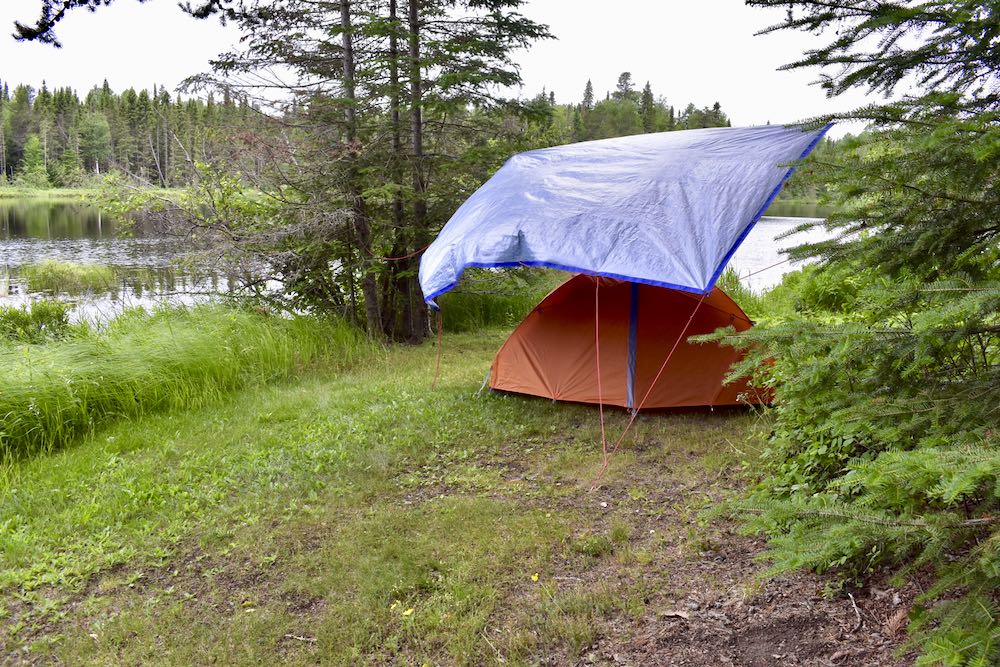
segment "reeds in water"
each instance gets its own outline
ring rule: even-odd
[[[18,270],[20,278],[27,286],[29,292],[44,292],[52,294],[66,294],[73,295],[91,292],[104,292],[115,288],[117,276],[116,271],[110,266],[95,264],[83,264],[52,259],[48,259],[37,263],[21,266]]]

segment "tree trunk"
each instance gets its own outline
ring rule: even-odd
[[[420,43],[419,0],[408,0],[408,28],[411,122],[412,157],[411,164],[414,195],[413,210],[414,245],[417,249],[427,244],[428,231],[427,227],[426,181],[423,161],[422,80],[420,53]],[[427,313],[417,290],[411,284],[410,291],[410,300],[412,312],[410,339],[418,340],[427,333]]]
[[[375,277],[368,269],[370,263],[364,255],[371,252],[371,237],[370,224],[359,184],[356,161],[357,139],[357,127],[354,58],[350,0],[340,0],[343,58],[343,75],[344,95],[347,101],[345,116],[346,123],[345,136],[351,156],[349,160],[348,178],[354,230],[361,257],[359,264],[363,271],[361,284],[368,331],[371,336],[382,336],[382,324],[377,286]]]
[[[163,169],[161,165],[158,148],[154,146],[152,135],[147,132],[147,139],[150,150],[150,152],[157,170],[160,187],[167,187]]]
[[[404,256],[412,251],[412,237],[405,224],[405,210],[402,192],[405,157],[402,138],[401,95],[399,72],[400,57],[399,37],[402,24],[399,18],[397,0],[389,0],[389,17],[391,26],[389,36],[389,60],[390,108],[392,143],[391,160],[391,177],[397,188],[393,196],[392,212],[394,241],[392,256]],[[406,269],[411,268],[411,261],[402,260],[393,264],[388,274],[384,290],[385,304],[383,314],[390,319],[385,323],[387,333],[399,340],[414,339],[413,311],[410,295],[413,278]]]

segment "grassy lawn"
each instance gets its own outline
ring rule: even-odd
[[[705,570],[706,554],[726,554],[736,538],[724,527],[705,527],[697,517],[732,481],[755,418],[741,413],[654,414],[639,420],[628,448],[616,457],[599,491],[588,490],[602,458],[594,408],[512,396],[475,394],[503,333],[446,335],[440,384],[431,391],[435,354],[433,346],[384,350],[344,371],[314,371],[291,382],[236,393],[199,408],[117,423],[68,448],[8,469],[0,515],[0,654],[6,662],[85,664],[503,664],[573,663],[603,641],[639,647],[644,625],[697,590],[701,600],[754,595],[752,557],[736,559]],[[614,411],[608,428],[616,434],[627,416]]]

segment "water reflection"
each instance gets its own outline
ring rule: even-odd
[[[61,240],[114,238],[119,230],[115,220],[90,203],[74,200],[44,199],[0,199],[0,240],[23,239],[56,239]]]
[[[830,208],[815,203],[794,201],[777,201],[770,206],[765,216],[783,218],[826,218],[831,212]]]
[[[802,244],[819,242],[828,239],[830,235],[823,227],[817,227],[782,238],[787,233],[807,222],[822,223],[823,217],[782,217],[769,215],[760,219],[732,258],[730,264],[741,277],[741,281],[755,291],[762,292],[778,284],[786,273],[800,268],[801,264],[787,261],[787,256],[782,251]]]

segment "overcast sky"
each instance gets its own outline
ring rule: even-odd
[[[523,11],[531,18],[549,25],[556,39],[540,43],[518,55],[525,83],[522,94],[532,96],[544,87],[555,92],[559,102],[579,102],[587,79],[592,79],[598,97],[613,88],[620,72],[630,70],[638,87],[649,81],[655,93],[680,108],[690,102],[703,107],[718,101],[736,125],[790,122],[829,112],[850,109],[866,101],[861,94],[828,100],[817,86],[809,86],[817,72],[780,72],[776,70],[819,39],[805,34],[783,34],[755,37],[754,32],[781,19],[782,12],[747,8],[740,0],[529,0]],[[0,78],[10,83],[27,83],[37,86],[44,78],[50,88],[69,85],[82,94],[106,77],[114,90],[160,84],[172,89],[185,77],[206,70],[209,59],[235,44],[239,34],[215,21],[197,21],[180,12],[174,0],[150,0],[143,5],[133,0],[120,0],[94,14],[80,10],[72,11],[56,30],[64,48],[15,42],[9,35],[15,19],[32,20],[38,14],[39,0],[0,0]]]

